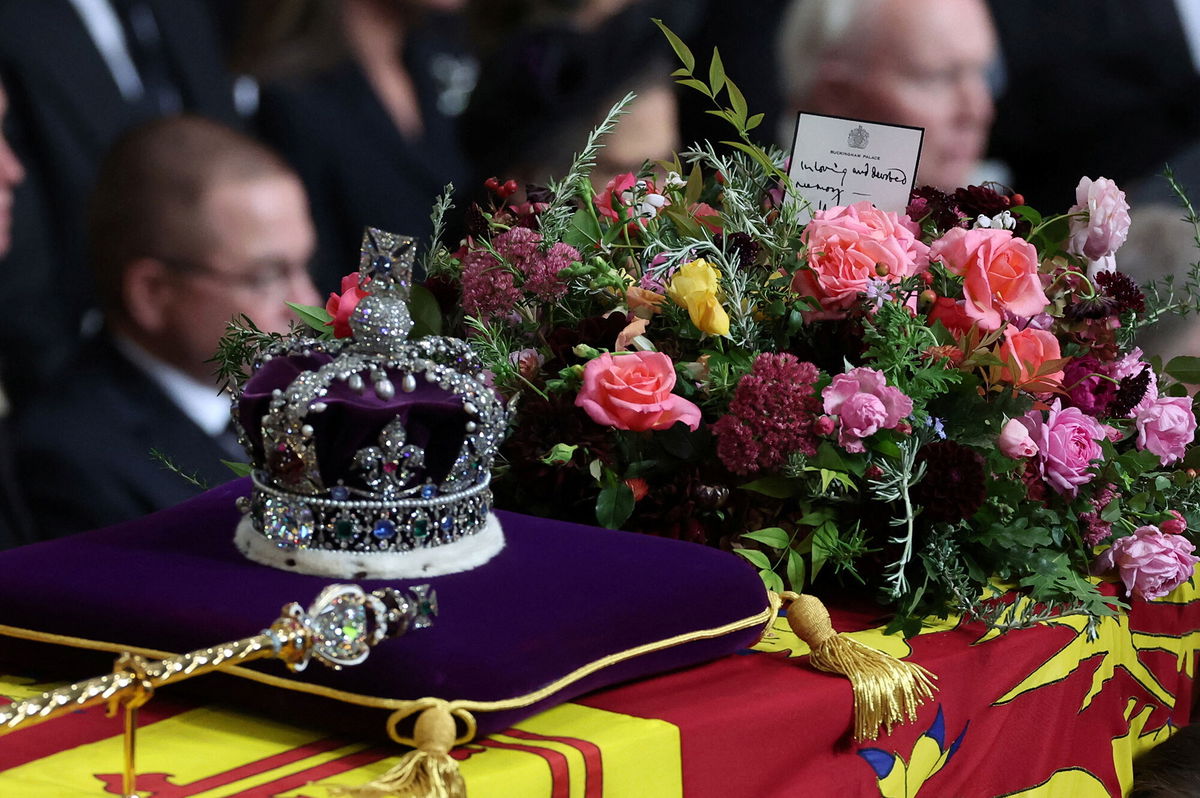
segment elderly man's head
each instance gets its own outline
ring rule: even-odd
[[[997,52],[996,36],[984,0],[794,0],[785,17],[778,44],[786,99],[792,109],[923,127],[925,132],[917,182],[949,189],[962,185],[983,155],[994,111],[986,73]]]
[[[203,118],[183,116],[149,122],[120,138],[101,167],[89,220],[91,258],[102,305],[110,325],[161,359],[201,379],[212,377],[211,358],[229,320],[245,313],[264,331],[286,331],[291,315],[285,301],[312,304],[320,301],[307,270],[317,240],[305,192],[299,178],[277,155],[245,135]]]

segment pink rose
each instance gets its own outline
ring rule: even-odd
[[[325,309],[332,318],[326,325],[332,327],[335,338],[344,338],[352,336],[352,331],[349,325],[349,319],[354,309],[362,298],[371,294],[359,287],[359,274],[355,272],[343,277],[341,281],[342,294],[330,293]]]
[[[930,260],[943,262],[950,271],[964,278],[964,311],[984,331],[998,330],[1003,322],[1002,310],[1027,319],[1041,312],[1050,303],[1042,288],[1038,273],[1038,257],[1036,249],[1023,239],[1014,237],[1011,231],[1002,229],[974,229],[952,228],[930,246]]]
[[[1031,411],[1018,420],[1028,430],[1030,438],[1037,450],[1037,470],[1044,481],[1057,492],[1075,496],[1080,485],[1090,482],[1096,476],[1091,470],[1091,463],[1102,458],[1100,442],[1105,439],[1105,430],[1099,422],[1074,407],[1062,409],[1060,400],[1056,399],[1044,420],[1040,411]]]
[[[1167,534],[1183,534],[1187,529],[1187,522],[1183,515],[1177,510],[1169,510],[1170,518],[1160,523],[1160,527],[1163,532]]]
[[[1192,410],[1192,402],[1189,396],[1177,397],[1159,397],[1135,416],[1135,424],[1138,431],[1136,446],[1139,450],[1147,450],[1159,456],[1161,464],[1165,466],[1183,458],[1187,446],[1191,444],[1197,428],[1197,421]]]
[[[682,421],[694,431],[700,425],[701,411],[695,404],[671,392],[676,382],[676,376],[672,362],[668,356],[659,352],[633,352],[619,355],[604,354],[588,362],[584,368],[583,385],[575,401],[596,423],[621,429],[638,431],[667,429],[677,421]]]
[[[1105,259],[1114,254],[1126,239],[1130,224],[1129,207],[1124,194],[1112,180],[1102,177],[1094,181],[1085,176],[1080,181],[1076,190],[1076,204],[1070,208],[1070,236],[1067,248],[1072,254],[1081,255],[1093,261]]]
[[[1061,369],[1046,373],[1041,373],[1046,362],[1062,359],[1059,341],[1053,333],[1031,327],[1018,331],[1011,324],[1004,328],[1004,338],[999,347],[998,356],[1006,365],[1001,368],[1001,379],[1028,390],[1043,391],[1051,389],[1061,384],[1063,376]],[[1016,371],[1015,376],[1009,364],[1015,364]]]
[[[817,212],[801,237],[807,247],[808,268],[797,272],[792,285],[796,292],[817,298],[823,311],[838,313],[852,306],[871,281],[881,279],[893,283],[928,269],[928,247],[917,238],[915,226],[907,217],[880,210],[865,200],[846,207],[839,206]]]
[[[1030,436],[1028,428],[1018,419],[1013,418],[1006,422],[998,439],[998,445],[1001,451],[1007,456],[1014,459],[1020,459],[1030,457],[1038,453],[1037,447]]]
[[[902,419],[910,414],[913,408],[912,400],[896,388],[887,385],[882,372],[864,367],[858,367],[835,377],[822,393],[824,413],[837,417],[839,423],[839,445],[849,452],[861,452],[866,450],[862,440],[882,429],[896,428]]]
[[[1164,596],[1189,579],[1200,559],[1192,554],[1195,548],[1187,538],[1180,535],[1164,534],[1157,526],[1141,526],[1131,535],[1119,538],[1097,558],[1092,571],[1099,574],[1116,570],[1130,596],[1150,600]]]

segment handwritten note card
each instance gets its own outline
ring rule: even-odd
[[[867,200],[884,210],[902,213],[907,206],[917,166],[923,135],[923,128],[884,124],[802,112],[798,117],[789,173],[794,183],[792,190],[809,203],[813,212],[827,208]]]

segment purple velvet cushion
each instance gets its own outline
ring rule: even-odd
[[[473,571],[425,580],[436,588],[441,609],[434,626],[379,645],[363,664],[337,672],[316,664],[294,676],[274,660],[253,665],[264,672],[369,696],[408,699],[426,696],[483,701],[500,700],[530,693],[591,662],[637,646],[750,618],[767,610],[766,592],[754,570],[733,555],[693,544],[500,512],[508,545],[492,562]],[[331,580],[276,570],[242,559],[231,542],[239,516],[233,501],[249,491],[248,480],[236,480],[175,507],[134,522],[0,553],[0,625],[178,653],[255,634],[276,618],[285,602],[309,603]],[[762,625],[752,625],[718,637],[697,640],[633,658],[600,670],[529,707],[477,716],[482,734],[500,730],[535,712],[595,688],[711,659],[746,647],[756,640]],[[366,590],[401,582],[359,581]]]

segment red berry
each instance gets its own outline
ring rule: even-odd
[[[1025,204],[1025,199],[1022,194],[1018,193],[1014,193],[1011,197],[1011,202],[1013,206],[1021,206]]]
[[[485,187],[490,191],[498,194],[500,191],[500,183],[496,177],[489,177],[484,183]]]

